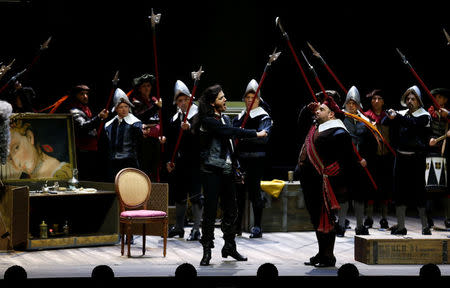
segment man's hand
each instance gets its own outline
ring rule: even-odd
[[[257,137],[267,137],[268,134],[267,134],[266,130],[262,130],[257,132]]]
[[[444,108],[440,108],[439,110],[439,114],[440,112],[441,117],[446,118],[448,117],[449,112],[448,110]]]
[[[181,129],[184,130],[189,130],[191,126],[189,122],[185,121],[187,122],[182,122],[181,125]]]
[[[388,111],[387,109],[387,114],[388,118],[392,120],[393,119],[396,117],[397,113],[394,111],[396,110],[390,109]]]
[[[319,107],[320,106],[319,103],[315,102],[312,102],[308,104],[307,107],[312,113],[316,113],[315,112]]]
[[[99,116],[101,120],[104,120],[108,117],[109,113],[106,109],[104,109],[98,114],[98,118]]]
[[[175,168],[175,163],[169,162],[167,163],[166,164],[166,168],[169,173],[171,173]]]
[[[160,108],[162,108],[162,98],[158,99],[155,98],[154,101],[155,99],[155,105],[156,105]]]
[[[367,167],[367,161],[364,159],[363,158],[360,162],[360,164],[363,168]]]
[[[164,136],[159,136],[158,138],[160,143],[163,144],[166,142],[166,137]]]

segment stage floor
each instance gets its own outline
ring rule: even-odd
[[[131,249],[132,257],[120,256],[120,244],[108,246],[21,252],[0,253],[0,279],[3,279],[5,270],[12,265],[19,265],[25,268],[29,279],[40,278],[77,278],[90,277],[93,268],[98,265],[107,265],[112,268],[116,277],[169,277],[174,276],[176,268],[183,263],[190,263],[194,265],[199,277],[206,276],[255,276],[259,266],[268,262],[276,265],[280,276],[336,276],[338,267],[346,263],[354,263],[362,276],[418,276],[421,265],[368,265],[354,260],[354,234],[355,221],[354,217],[349,217],[351,229],[346,231],[345,237],[336,239],[335,250],[335,255],[337,259],[336,267],[330,268],[317,268],[303,265],[304,262],[317,253],[317,244],[314,232],[279,232],[265,233],[261,239],[250,239],[248,233],[243,233],[241,237],[236,237],[238,251],[249,258],[247,262],[236,262],[233,258],[222,259],[221,254],[221,249],[223,245],[222,233],[218,227],[215,232],[215,246],[210,266],[204,267],[199,265],[202,255],[202,248],[200,242],[191,242],[177,238],[168,239],[167,250],[167,256],[163,258],[162,238],[153,236],[147,237],[147,251],[145,256],[141,256],[142,244],[142,237],[135,237],[135,243]],[[421,234],[420,222],[418,218],[407,217],[406,226],[410,238]],[[379,218],[375,217],[374,222],[374,228],[370,230],[371,235],[385,235],[391,232],[378,230],[379,224]],[[442,276],[450,276],[450,265],[438,265],[441,271]],[[450,237],[450,232],[432,230],[433,236]],[[391,226],[396,223],[395,218],[389,216],[388,221]],[[435,224],[443,227],[443,221],[435,218]],[[186,238],[191,228],[186,226]]]

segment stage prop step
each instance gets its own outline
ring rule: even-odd
[[[448,264],[449,246],[450,239],[440,235],[416,235],[412,236],[376,235],[359,236],[357,235],[354,242],[354,254],[355,260],[367,264],[425,264],[429,263],[440,264]]]

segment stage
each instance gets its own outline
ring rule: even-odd
[[[240,253],[248,257],[248,262],[236,262],[233,258],[222,259],[220,251],[223,245],[222,233],[218,227],[215,232],[216,239],[210,266],[204,267],[199,265],[202,255],[202,248],[200,242],[190,242],[183,239],[175,238],[168,239],[167,250],[167,256],[163,258],[162,243],[162,238],[148,235],[146,244],[147,248],[146,255],[141,256],[142,244],[141,236],[135,236],[135,242],[131,250],[132,257],[120,256],[120,244],[106,246],[33,251],[4,253],[0,253],[0,278],[3,279],[5,270],[12,265],[19,265],[25,268],[29,279],[83,279],[90,278],[92,269],[98,265],[109,265],[113,270],[116,278],[145,279],[149,277],[161,279],[174,276],[177,267],[183,263],[191,263],[196,267],[198,277],[217,277],[222,278],[239,277],[243,279],[247,277],[254,277],[260,265],[270,262],[277,267],[280,278],[303,277],[325,277],[336,276],[339,267],[346,263],[352,263],[358,268],[360,276],[393,277],[399,276],[413,277],[419,275],[420,268],[424,265],[368,265],[354,260],[354,234],[355,221],[354,217],[349,217],[351,229],[346,231],[345,237],[336,239],[335,250],[335,255],[337,259],[336,267],[328,268],[317,268],[304,265],[304,262],[317,253],[317,244],[314,232],[277,232],[265,233],[261,239],[250,239],[248,233],[243,233],[241,237],[236,238],[237,246]],[[421,236],[420,222],[418,218],[408,217],[406,224],[408,231],[407,237],[413,238]],[[378,229],[378,218],[374,218],[374,228],[370,230],[371,235],[389,235],[389,231],[382,231]],[[450,238],[450,232],[433,230],[431,237]],[[446,277],[450,276],[450,265],[438,265],[441,271],[441,275]],[[395,224],[395,218],[388,217],[390,225]],[[442,220],[436,219],[434,224],[442,226]],[[186,234],[190,232],[190,227],[185,227]]]

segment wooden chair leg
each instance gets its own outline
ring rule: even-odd
[[[163,235],[164,241],[163,239],[164,245],[163,252],[163,256],[166,257],[167,238],[168,234],[168,220],[167,217],[164,221],[164,228]]]
[[[142,239],[143,243],[142,250],[142,254],[145,255],[146,247],[146,224],[143,224],[143,232]]]
[[[130,223],[128,223],[127,226],[127,243],[128,253],[128,257],[132,256],[131,255],[130,250],[131,242],[132,238],[131,229],[132,224]]]
[[[121,228],[121,254],[123,257],[124,253],[124,249],[125,233],[125,228],[123,223],[120,224]]]

